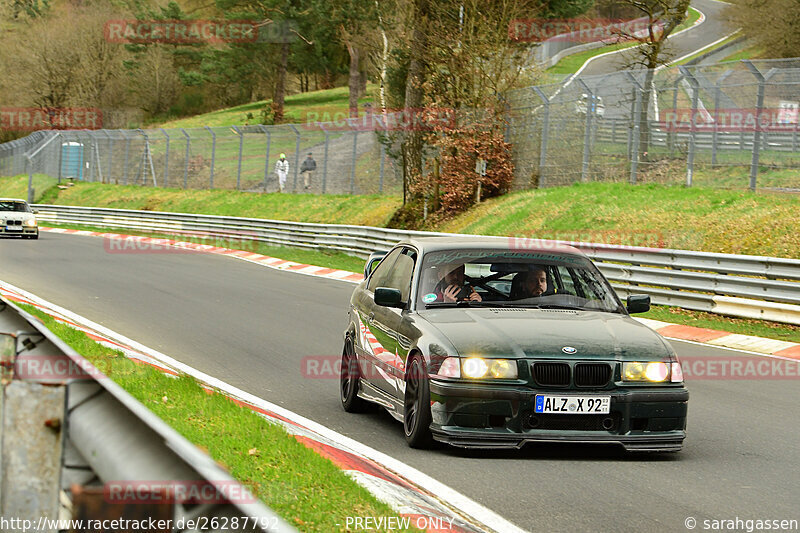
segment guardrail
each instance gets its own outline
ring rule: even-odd
[[[102,529],[87,526],[85,520],[154,520],[149,527],[129,527],[153,531],[231,531],[227,526],[235,516],[241,532],[297,532],[259,501],[208,456],[174,430],[35,319],[7,299],[0,296],[0,369],[3,373],[0,400],[0,514],[6,522],[2,530],[55,531],[70,529],[68,519],[84,519],[84,530]],[[182,496],[201,494],[202,498],[187,502]],[[171,530],[155,523],[172,519]]]
[[[567,242],[592,258],[622,298],[632,293],[649,294],[653,303],[742,317],[757,318],[800,325],[800,261],[792,259],[589,243]],[[39,221],[186,235],[201,235],[206,237],[258,241],[268,244],[340,251],[364,258],[374,251],[387,250],[397,242],[412,237],[443,236],[455,234],[399,230],[364,226],[319,224],[236,217],[65,206],[37,205]],[[524,248],[529,242],[539,244],[564,242],[511,237],[495,237],[517,248]]]

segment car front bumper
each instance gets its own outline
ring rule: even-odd
[[[6,226],[0,225],[0,236],[29,236],[34,235],[34,236],[39,234],[39,230],[38,226],[22,226],[21,225],[21,230],[8,230]],[[20,226],[15,226],[19,228]]]
[[[537,390],[523,386],[462,383],[430,379],[432,425],[431,430],[435,440],[461,447],[494,448],[520,448],[531,442],[562,442],[612,444],[622,445],[628,451],[679,451],[686,436],[685,430],[689,392],[683,386],[657,386],[621,388],[606,390]],[[610,414],[567,414],[543,415],[534,413],[535,395],[544,393],[578,395],[587,394],[611,396]]]

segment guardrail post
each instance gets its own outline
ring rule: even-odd
[[[326,194],[327,170],[328,157],[329,149],[329,137],[330,135],[321,124],[320,127],[323,132],[325,136],[325,141],[323,163],[322,189],[322,194]]]
[[[741,60],[747,67],[758,81],[756,109],[756,123],[754,129],[752,154],[750,176],[750,189],[755,192],[756,188],[759,162],[759,154],[761,138],[760,116],[764,106],[764,96],[766,83],[777,73],[777,69],[774,68],[769,71],[766,76],[761,74],[757,67],[749,60]]]
[[[242,165],[243,141],[243,132],[236,126],[232,126],[232,128],[239,136],[238,166],[237,169],[237,184],[236,189],[240,190],[241,173]]]
[[[721,86],[726,78],[733,74],[733,70],[729,69],[719,77],[715,84],[714,113],[714,128],[712,136],[712,168],[716,167],[717,163],[717,150],[719,121],[719,103],[721,92]]]
[[[591,138],[592,118],[595,112],[596,103],[594,93],[580,77],[577,81],[583,88],[587,95],[584,140],[584,145],[582,163],[581,182],[588,182],[589,163],[591,148]]]
[[[296,192],[297,188],[298,171],[300,151],[300,133],[293,124],[289,124],[290,128],[295,132],[296,137],[295,158],[294,169],[293,192]]]
[[[184,136],[186,140],[185,154],[184,171],[183,187],[185,190],[188,186],[188,174],[190,154],[190,137],[185,129],[181,128],[181,131]]]
[[[209,188],[213,189],[214,168],[215,164],[216,135],[210,127],[206,126],[205,129],[211,134],[212,138],[211,166],[210,171],[210,177]]]
[[[164,177],[164,187],[167,188],[169,187],[169,183],[168,179],[169,175],[169,157],[170,141],[170,137],[164,128],[160,128],[166,139],[165,148],[165,154]]]
[[[544,108],[540,146],[538,177],[538,181],[537,188],[544,188],[548,138],[549,136],[550,100],[544,92],[538,87],[533,87],[534,90],[543,102]]]
[[[692,187],[694,164],[694,160],[696,148],[696,123],[695,114],[697,113],[699,98],[699,83],[685,66],[680,66],[679,68],[689,82],[692,88],[692,107],[690,115],[691,120],[687,162],[687,178],[686,185]]]
[[[267,189],[269,170],[270,149],[271,141],[271,133],[269,129],[264,125],[260,125],[260,127],[267,137],[266,152],[265,156],[264,177],[264,191],[266,194]]]

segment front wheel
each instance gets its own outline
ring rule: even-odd
[[[366,408],[366,401],[357,396],[359,386],[360,374],[352,338],[348,335],[346,338],[343,351],[340,374],[340,400],[345,411],[350,413],[363,412]]]
[[[406,386],[404,406],[404,431],[408,445],[413,448],[429,448],[433,441],[430,429],[430,425],[432,420],[430,406],[430,394],[428,377],[421,356],[415,355],[411,360],[406,378]]]

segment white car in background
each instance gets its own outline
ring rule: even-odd
[[[591,95],[583,93],[580,98],[575,104],[575,112],[581,115],[586,115],[587,109],[599,117],[603,117],[605,112],[605,106],[602,97],[595,95]]]
[[[39,230],[35,216],[36,212],[29,205],[26,201],[18,199],[0,198],[0,237],[13,236],[18,236],[23,238],[38,239],[39,234]]]

